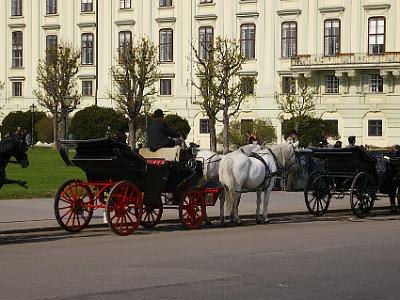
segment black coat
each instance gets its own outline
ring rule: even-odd
[[[148,125],[147,132],[147,140],[148,146],[151,151],[155,151],[161,148],[166,147],[173,147],[175,144],[172,138],[176,138],[180,135],[169,128],[163,119],[155,119]]]

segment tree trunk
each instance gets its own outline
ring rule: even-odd
[[[211,116],[210,118],[209,116],[209,121],[210,139],[210,150],[214,152],[217,152],[217,142],[216,131],[215,124],[216,126],[216,121],[215,116]]]
[[[128,123],[129,133],[128,145],[133,149],[136,147],[136,123],[135,119],[130,118]]]
[[[223,113],[223,153],[226,154],[229,152],[229,121],[228,108],[224,108]]]
[[[57,114],[53,114],[53,131],[54,143],[54,147],[57,149],[59,149],[58,136],[58,127],[57,118]]]

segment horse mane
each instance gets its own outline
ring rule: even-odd
[[[290,158],[292,146],[290,144],[286,143],[282,143],[275,146],[271,149],[283,167],[285,167],[285,165],[286,161]]]

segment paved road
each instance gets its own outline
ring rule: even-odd
[[[245,222],[244,226],[223,228],[215,226],[193,231],[183,230],[180,225],[164,225],[151,231],[140,230],[132,236],[120,237],[113,234],[106,228],[90,229],[75,235],[54,232],[19,235],[6,235],[0,242],[0,299],[214,299],[398,299],[400,267],[399,253],[400,245],[400,217],[381,213],[370,218],[360,220],[346,214],[337,214],[318,219],[302,216],[274,218],[269,225],[255,225],[253,220]]]

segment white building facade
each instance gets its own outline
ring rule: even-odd
[[[81,65],[78,78],[78,90],[83,95],[80,107],[95,105],[113,107],[114,103],[107,96],[114,88],[109,69],[116,63],[117,50],[125,41],[145,35],[160,45],[161,72],[162,76],[158,87],[159,93],[153,100],[152,109],[160,108],[169,113],[176,113],[189,120],[192,130],[188,139],[201,143],[203,147],[208,146],[208,133],[207,120],[194,102],[198,101],[199,93],[191,83],[197,76],[192,60],[191,44],[198,45],[218,36],[240,40],[247,61],[240,76],[255,75],[257,79],[253,94],[243,104],[238,120],[270,119],[281,137],[281,121],[283,116],[276,103],[275,95],[284,93],[291,89],[292,78],[312,78],[318,91],[316,98],[316,116],[333,121],[337,126],[344,142],[349,135],[356,135],[358,143],[382,146],[400,143],[400,2],[393,0],[111,0],[1,0],[0,6],[0,81],[4,82],[4,89],[0,93],[0,120],[11,111],[21,110],[26,112],[33,103],[37,104],[32,90],[37,89],[36,74],[39,59],[44,58],[46,50],[65,40],[82,51]]]

